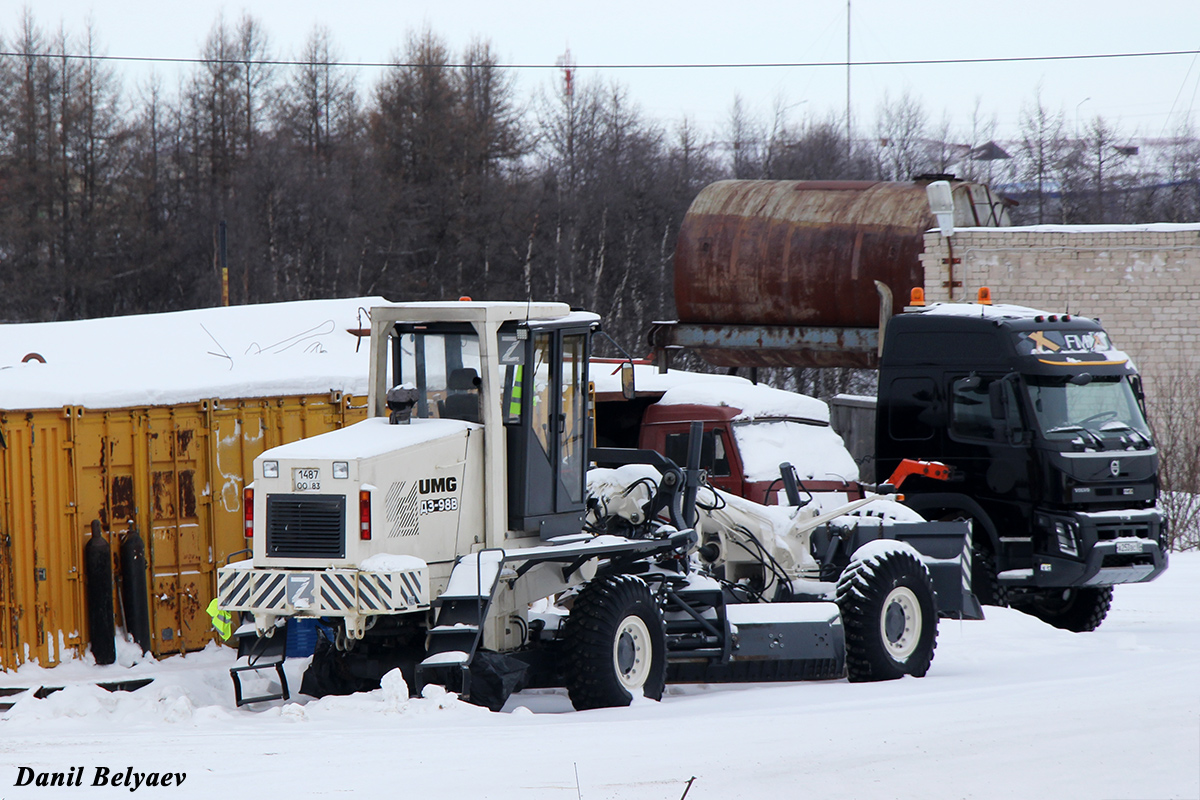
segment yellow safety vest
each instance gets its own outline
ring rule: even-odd
[[[210,603],[206,610],[212,619],[213,626],[221,636],[223,640],[228,640],[232,634],[232,615],[230,611],[222,610],[218,607],[218,599],[214,598]]]
[[[518,365],[515,370],[514,376],[514,380],[509,404],[508,415],[510,419],[520,419],[521,412],[523,369],[523,365]]]

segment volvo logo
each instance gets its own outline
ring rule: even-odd
[[[1119,476],[1120,472],[1120,463],[1118,459],[1113,459],[1110,463],[1109,467],[1111,475],[1115,477]]]

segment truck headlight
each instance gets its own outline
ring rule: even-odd
[[[279,462],[274,460],[262,461],[262,472],[264,478],[279,478]]]
[[[1073,525],[1069,522],[1057,520],[1054,523],[1054,530],[1057,537],[1058,545],[1060,552],[1072,556],[1078,556],[1078,547]]]
[[[348,462],[342,461],[335,461],[332,465],[332,474],[334,479],[349,479],[349,473]]]

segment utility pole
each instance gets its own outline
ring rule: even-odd
[[[852,152],[851,100],[851,0],[847,0],[846,45],[846,114],[847,136],[847,169],[849,169]]]

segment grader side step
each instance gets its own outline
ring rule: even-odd
[[[470,664],[482,641],[482,628],[500,578],[505,554],[502,549],[486,549],[472,556],[460,559],[456,564],[447,591],[433,603],[437,613],[434,627],[428,631],[427,657],[416,667],[415,688],[418,694],[426,683],[438,683],[465,696],[470,696]]]
[[[255,703],[290,699],[290,693],[283,667],[286,656],[287,637],[284,630],[278,630],[272,637],[256,637],[252,626],[244,626],[238,632],[238,659],[246,658],[247,664],[231,667],[230,672],[235,692],[235,702],[238,707]],[[243,697],[243,688],[241,682],[241,674],[248,672],[258,672],[264,670],[274,670],[279,682],[279,690],[250,697]]]

